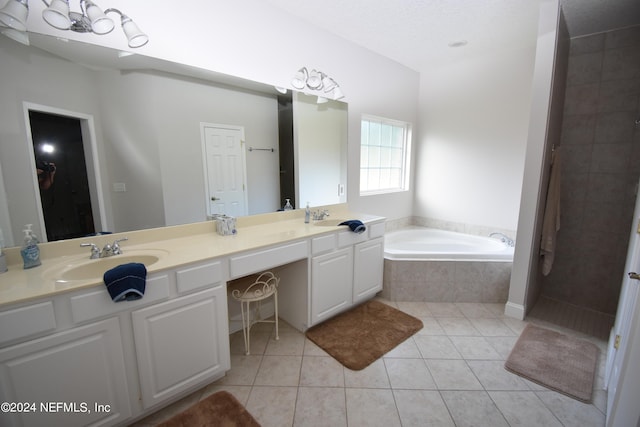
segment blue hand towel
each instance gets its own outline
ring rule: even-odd
[[[146,281],[146,276],[147,272],[144,264],[138,263],[126,263],[113,268],[104,273],[103,280],[111,297],[114,302],[137,300],[143,297],[145,291]]]
[[[359,220],[349,220],[341,223],[338,225],[347,225],[353,232],[358,234],[362,233],[366,230],[366,226]]]

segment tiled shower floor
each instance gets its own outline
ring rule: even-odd
[[[235,395],[264,427],[275,426],[350,426],[488,426],[604,426],[606,394],[602,389],[606,342],[558,327],[552,328],[593,341],[601,350],[592,404],[584,404],[505,371],[503,364],[526,322],[503,316],[504,304],[461,303],[393,302],[381,300],[423,320],[425,328],[361,372],[345,368],[297,331],[282,322],[279,342],[272,339],[272,325],[258,324],[252,333],[252,355],[245,357],[241,332],[231,336],[231,369],[225,377],[138,422],[136,426],[151,426],[176,414],[216,391],[226,390]]]
[[[528,317],[534,321],[547,322],[551,324],[563,327],[595,337],[599,338],[603,340],[608,340],[610,331],[614,324],[615,320],[615,316],[591,310],[542,296],[538,298]]]

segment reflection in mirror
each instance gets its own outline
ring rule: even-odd
[[[45,225],[48,241],[58,240],[86,236],[96,232],[92,209],[80,119],[34,110],[28,112],[35,165],[38,183],[42,214]]]
[[[63,42],[48,36],[30,34],[31,48],[0,36],[0,89],[3,93],[0,126],[3,142],[0,147],[0,223],[9,244],[18,245],[24,223],[33,223],[37,234],[44,237],[35,167],[29,134],[28,104],[80,114],[94,125],[95,146],[85,152],[89,177],[95,176],[96,194],[101,194],[99,210],[104,218],[96,230],[118,232],[203,221],[207,219],[209,196],[202,127],[213,125],[243,129],[242,152],[245,162],[242,188],[246,195],[246,215],[281,210],[285,197],[300,201],[298,208],[308,201],[314,206],[347,201],[339,191],[346,186],[346,104],[334,101],[328,104],[315,104],[315,97],[296,95],[296,100],[281,98],[272,87],[181,65],[135,55],[120,57],[116,51],[77,42]],[[300,120],[316,117],[333,118],[344,127],[328,134],[328,121],[305,126]],[[283,175],[293,176],[293,184],[280,183]],[[280,163],[281,158],[293,158],[294,167]],[[293,135],[293,141],[279,141],[282,133]],[[324,153],[330,147],[340,152],[334,156]],[[305,155],[310,155],[314,162],[305,164]],[[65,185],[57,177],[54,185]],[[307,143],[318,145],[316,150],[309,147]],[[289,123],[290,128],[282,128],[282,123]]]

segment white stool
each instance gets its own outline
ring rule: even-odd
[[[254,281],[250,282],[240,280],[230,285],[229,292],[234,299],[240,302],[246,355],[250,355],[250,330],[253,325],[260,322],[269,323],[275,323],[275,339],[279,340],[278,321],[278,307],[277,292],[280,279],[271,272],[263,272]],[[262,301],[273,295],[274,299],[275,309],[275,320],[263,320],[260,311]],[[257,303],[254,308],[254,314],[252,319],[250,305],[252,302]]]

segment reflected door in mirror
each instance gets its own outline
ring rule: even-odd
[[[76,118],[57,115],[31,110],[29,114],[31,134],[43,215],[45,224],[47,241],[52,241],[86,236],[95,232],[80,120]]]
[[[236,217],[247,215],[247,206],[245,182],[245,160],[242,139],[243,130],[239,127],[208,124],[203,124],[202,128],[205,165],[204,164],[207,195],[206,193],[208,216],[223,214]]]

